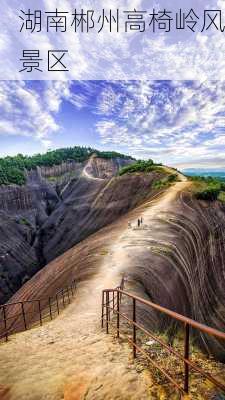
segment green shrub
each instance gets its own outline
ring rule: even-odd
[[[21,185],[25,183],[25,178],[24,171],[25,169],[29,170],[34,169],[38,166],[46,166],[50,167],[56,165],[58,165],[66,161],[71,161],[82,162],[87,160],[91,155],[95,154],[100,157],[108,159],[113,158],[132,159],[134,158],[115,152],[101,152],[97,150],[93,149],[89,147],[82,147],[76,146],[72,148],[65,148],[49,151],[44,154],[38,154],[31,156],[23,156],[22,154],[12,157],[8,156],[4,158],[0,158],[0,185],[16,184]]]
[[[152,186],[153,188],[158,190],[164,188],[169,187],[173,182],[177,181],[177,176],[176,174],[172,174],[160,180],[154,182]]]
[[[218,197],[218,200],[224,203],[225,203],[225,191],[221,191]]]
[[[121,176],[125,174],[130,173],[146,172],[146,173],[157,170],[157,169],[160,170],[160,168],[159,164],[154,164],[153,160],[150,159],[146,161],[140,160],[139,160],[135,163],[122,168],[119,172],[120,177]]]
[[[211,187],[204,190],[197,192],[196,195],[197,199],[203,200],[207,200],[212,201],[217,200],[218,196],[219,196],[220,190],[217,188]]]
[[[3,184],[7,185],[11,183],[12,184],[16,184],[23,185],[25,182],[25,177],[23,172],[18,168],[14,167],[2,168],[0,164],[0,185],[4,185]]]
[[[167,179],[168,181],[168,182],[172,183],[176,181],[177,181],[177,174],[172,174],[170,175],[169,175]]]
[[[198,187],[195,193],[197,199],[201,200],[212,201],[219,200],[223,201],[222,199],[224,198],[223,194],[225,189],[225,184],[222,180],[210,177],[205,178],[203,177],[196,177],[192,180],[197,182]]]
[[[30,222],[26,219],[25,218],[21,218],[19,221],[19,224],[23,225],[30,226]]]
[[[158,190],[168,186],[168,182],[166,182],[162,180],[157,180],[159,181],[155,181],[152,186],[153,189],[157,189]]]

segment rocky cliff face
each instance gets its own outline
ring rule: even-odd
[[[45,264],[61,254],[77,243],[116,219],[128,211],[146,198],[150,191],[152,182],[161,178],[161,173],[153,173],[145,176],[137,175],[125,176],[109,179],[111,180],[89,179],[82,177],[71,181],[63,192],[62,201],[40,229],[38,237],[38,243],[42,242],[42,247],[43,251],[42,256]]]
[[[95,213],[100,212],[101,206],[98,202],[98,197],[107,185],[111,177],[117,173],[120,166],[128,164],[131,160],[109,159],[102,159],[92,156],[87,162],[81,163],[70,161],[54,167],[42,167],[26,173],[26,185],[22,186],[13,185],[0,187],[0,304],[8,300],[19,287],[49,261],[105,224],[121,213],[116,213],[109,218],[95,218]],[[92,219],[88,216],[92,212]],[[95,211],[90,212],[93,206]]]
[[[88,162],[86,163],[85,170],[86,174],[92,177],[103,179],[108,179],[116,175],[119,169],[127,165],[133,161],[129,160],[117,158],[114,159],[113,162],[109,162],[109,160],[105,159],[101,159],[95,156],[90,158]]]
[[[40,262],[37,249],[34,246],[36,235],[39,229],[47,219],[49,215],[60,200],[54,188],[46,181],[42,177],[39,170],[27,173],[27,184],[24,186],[5,186],[0,187],[0,304],[6,300],[27,280],[37,272],[40,266]]]
[[[138,290],[142,296],[146,294],[152,301],[214,328],[224,331],[225,311],[225,206],[218,202],[205,202],[196,200],[190,193],[181,193],[168,210],[157,215],[157,219],[151,221],[154,228],[149,227],[147,234],[143,236],[140,244],[137,240],[135,253],[131,250],[128,255],[132,260],[133,270],[128,272],[135,282],[139,282]],[[159,312],[147,312],[143,309],[141,315],[144,322],[157,330],[165,330],[172,342],[179,324],[172,324],[170,318],[163,318]],[[225,343],[210,336],[197,333],[196,340],[207,353],[216,355],[217,359],[225,362]],[[139,258],[135,257],[138,252]],[[142,249],[140,254],[138,248]],[[141,264],[141,268],[136,267]]]
[[[49,211],[54,208],[59,200],[59,198],[53,186],[45,180],[43,178],[41,174],[41,170],[37,168],[37,170],[26,173],[26,185],[22,186],[11,185],[9,186],[0,186],[0,210],[4,211],[9,214],[14,215],[26,214],[33,224],[35,222],[31,214],[33,213],[37,219],[37,223],[42,223],[44,218],[47,216]]]
[[[158,176],[147,176],[132,175],[114,179],[100,189],[96,199],[92,198],[92,207],[89,212],[84,213],[84,225],[82,225],[82,217],[77,218],[76,207],[83,204],[82,195],[76,197],[78,202],[73,210],[73,190],[68,186],[64,201],[71,201],[67,213],[60,223],[62,232],[69,220],[71,236],[65,230],[64,235],[47,237],[49,221],[42,227],[46,245],[43,250],[46,257],[53,258],[59,247],[61,252],[68,242],[77,241],[78,235],[88,235],[93,226],[99,227],[102,221],[108,222],[114,214],[119,215],[129,209],[134,208],[129,213],[81,242],[62,255],[51,262],[22,287],[13,297],[14,301],[41,296],[53,296],[55,292],[73,279],[82,281],[95,274],[102,266],[107,269],[107,264],[126,275],[126,288],[152,301],[224,332],[225,310],[225,297],[224,293],[225,273],[225,208],[220,202],[203,202],[195,199],[190,192],[181,192],[172,202],[150,214],[149,221],[144,216],[144,229],[128,229],[128,221],[134,221],[157,200],[152,201],[156,194],[149,189],[153,180],[158,179]],[[138,306],[138,321],[154,330],[165,332],[172,343],[176,333],[181,325],[171,323],[171,319],[164,317],[160,314]],[[217,359],[225,362],[225,347],[223,342],[206,335],[193,333],[196,341],[207,353],[215,355]],[[141,207],[133,207],[145,198],[149,199]],[[54,221],[60,221],[56,209]],[[119,258],[113,258],[119,253]],[[73,181],[72,186],[77,184]]]

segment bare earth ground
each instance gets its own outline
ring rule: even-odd
[[[33,329],[13,336],[8,343],[0,346],[0,400],[61,400],[90,399],[95,400],[112,399],[135,400],[153,398],[166,399],[160,387],[155,397],[150,396],[150,389],[153,384],[150,372],[146,369],[139,374],[132,358],[132,354],[128,345],[124,341],[118,342],[101,330],[100,324],[101,302],[101,291],[105,288],[113,287],[119,284],[121,277],[120,266],[129,261],[127,254],[127,246],[134,239],[142,235],[142,231],[137,229],[130,229],[126,223],[119,227],[117,239],[112,242],[110,250],[103,258],[99,271],[94,277],[79,284],[74,301],[61,315],[51,322],[47,323],[42,327]],[[137,217],[143,217],[144,223],[150,222],[153,215],[165,210],[181,190],[187,187],[187,181],[177,183],[169,188],[159,201],[146,203],[144,208],[140,206],[140,214],[137,213]],[[136,219],[130,222],[136,225]]]

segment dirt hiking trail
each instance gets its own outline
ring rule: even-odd
[[[129,263],[129,250],[134,240],[141,240],[144,231],[136,228],[137,218],[143,217],[143,224],[154,224],[153,217],[165,212],[179,193],[190,184],[181,176],[182,181],[174,184],[158,199],[146,203],[131,213],[132,219],[128,216],[124,223],[118,225],[118,233],[116,241],[112,241],[109,252],[102,259],[98,273],[88,280],[79,283],[74,300],[57,318],[41,327],[36,328],[13,336],[8,343],[0,345],[0,400],[76,400],[80,399],[93,400],[133,400],[167,398],[160,395],[161,387],[157,388],[155,397],[149,395],[153,382],[149,370],[138,371],[137,364],[133,362],[131,349],[122,338],[119,342],[110,335],[106,335],[101,329],[100,323],[101,307],[101,295],[102,289],[116,286],[120,283],[123,265]],[[134,227],[129,227],[128,220]]]

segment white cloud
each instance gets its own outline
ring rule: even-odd
[[[154,156],[157,161],[162,161],[168,164],[181,164],[185,160],[195,164],[199,160],[215,160],[215,154],[224,153],[224,167],[225,165],[225,82],[158,82],[129,82],[120,84],[120,102],[111,115],[106,114],[102,121],[97,124],[96,128],[103,144],[116,144],[127,147],[132,154],[147,157]],[[141,101],[143,92],[147,93],[145,102]],[[118,93],[118,86],[114,94]],[[109,91],[114,91],[112,86]]]
[[[59,130],[59,126],[56,122],[51,110],[55,110],[56,104],[53,106],[50,99],[48,104],[46,104],[44,94],[43,96],[33,89],[30,89],[26,83],[21,81],[0,81],[0,109],[1,113],[0,122],[0,134],[5,134],[27,136],[33,137],[39,140],[44,144],[46,141],[49,135]],[[48,93],[50,97],[49,87],[47,88]],[[62,100],[58,99],[59,103]]]
[[[72,14],[75,6],[73,0],[40,0],[38,7],[43,11],[52,11],[56,9],[69,12],[68,19],[68,33],[55,32],[47,34],[44,22],[46,17],[43,13],[43,33],[19,32],[20,26],[18,15],[20,9],[28,10],[27,1],[23,0],[2,0],[2,27],[0,35],[0,73],[2,79],[56,79],[60,80],[83,79],[108,79],[112,80],[131,79],[197,79],[202,81],[206,79],[223,79],[225,64],[225,47],[224,34],[215,30],[208,32],[192,34],[183,33],[178,31],[168,34],[158,33],[154,34],[147,28],[146,33],[125,33],[123,10],[152,10],[153,6],[157,9],[163,8],[162,3],[149,6],[149,2],[142,0],[132,1],[106,0],[86,0],[80,7],[85,10],[92,9],[99,13],[103,8],[106,10],[120,8],[122,14],[120,27],[121,33],[109,32],[108,24],[102,33],[74,33],[71,26]],[[39,49],[44,60],[47,56],[47,51],[51,49],[69,49],[68,61],[69,73],[47,72],[45,63],[44,73],[25,74],[18,73],[20,65],[19,60],[22,54],[22,50],[28,48]],[[196,2],[189,0],[184,7],[188,9],[192,4],[202,16],[205,5],[203,0]],[[213,0],[211,6],[215,9],[220,8],[224,11],[224,0]],[[34,0],[29,3],[29,8],[36,9],[36,3]],[[172,7],[171,2],[166,1]],[[79,9],[79,4],[75,5]]]
[[[38,82],[36,87],[28,82],[16,81],[12,82],[0,81],[0,134],[25,136],[34,138],[46,147],[50,146],[55,134],[64,129],[60,122],[60,113],[62,105],[67,102],[73,105],[78,111],[87,107],[87,113],[92,113],[96,123],[94,127],[96,141],[95,147],[102,146],[127,152],[139,158],[153,158],[157,161],[172,165],[215,163],[216,156],[221,164],[223,159],[225,168],[225,82],[213,81],[200,82],[194,81],[150,81],[94,82],[82,81],[78,82],[66,81]]]

